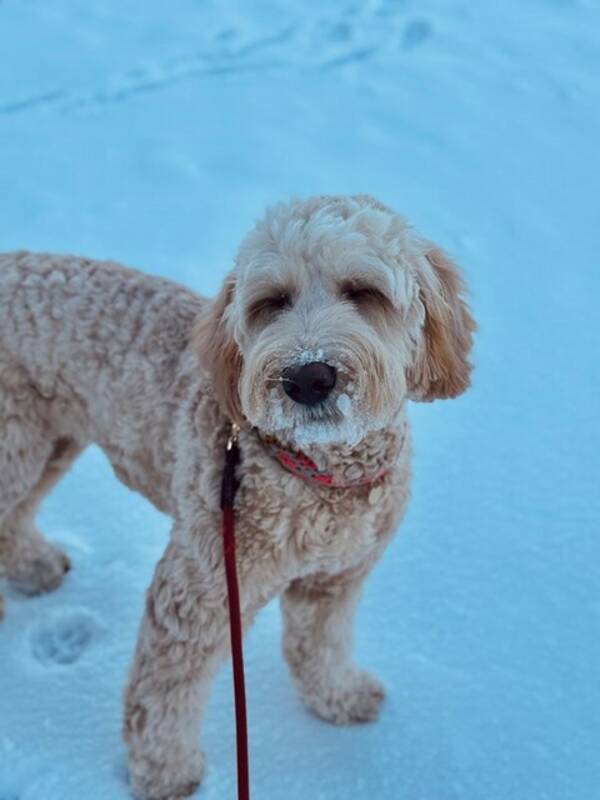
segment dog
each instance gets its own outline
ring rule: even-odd
[[[469,354],[475,329],[459,270],[438,247],[418,237],[401,216],[369,196],[325,196],[279,204],[269,210],[242,244],[233,269],[216,298],[208,301],[180,285],[113,264],[72,257],[19,252],[0,255],[0,566],[3,576],[32,594],[57,588],[70,566],[67,556],[38,533],[33,520],[39,503],[87,445],[95,442],[106,454],[117,476],[173,519],[172,533],[147,593],[146,605],[125,697],[124,731],[132,790],[142,800],[172,800],[191,794],[200,782],[205,767],[197,730],[213,675],[228,652],[228,617],[219,492],[225,444],[231,422],[240,426],[237,556],[244,627],[269,600],[279,595],[284,621],[283,651],[305,704],[321,718],[338,725],[375,719],[385,692],[378,679],[355,665],[352,656],[352,620],[363,582],[400,523],[409,496],[411,439],[406,413],[407,400],[426,401],[459,396],[470,384]]]

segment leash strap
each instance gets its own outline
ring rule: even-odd
[[[235,523],[234,500],[239,483],[235,471],[240,459],[238,440],[239,428],[233,424],[227,441],[221,491],[221,509],[223,513],[223,527],[224,555],[228,595],[231,649],[232,654],[235,708],[238,785],[238,800],[250,800],[248,740],[243,651],[243,637],[238,580],[237,575],[235,545]]]

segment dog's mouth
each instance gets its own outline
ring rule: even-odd
[[[384,413],[372,401],[377,396],[372,383],[365,375],[372,372],[374,381],[380,378],[380,371],[367,369],[363,364],[355,364],[352,358],[340,358],[338,349],[338,357],[332,358],[324,349],[306,350],[272,356],[261,363],[247,362],[248,371],[245,376],[254,375],[254,380],[246,383],[242,381],[242,406],[249,421],[265,434],[275,436],[280,440],[302,448],[312,445],[342,444],[355,446],[371,431],[381,427],[384,421]]]
[[[354,384],[349,374],[339,368],[324,369],[316,362],[310,362],[305,366],[310,367],[299,376],[297,371],[284,371],[281,378],[269,392],[267,417],[265,423],[270,432],[304,447],[313,444],[341,443],[355,445],[362,439],[369,426],[354,391]]]
[[[340,411],[331,401],[324,401],[309,408],[306,408],[301,411],[301,420],[300,425],[327,425],[336,426],[342,423],[344,419],[344,415]]]

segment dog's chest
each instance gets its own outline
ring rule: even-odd
[[[382,481],[375,485],[343,490],[312,485],[293,475],[287,474],[278,468],[252,471],[244,475],[240,492],[239,533],[243,548],[254,552],[254,557],[262,560],[270,555],[286,574],[295,577],[318,570],[335,572],[353,566],[374,553],[393,530],[396,517],[391,482]]]

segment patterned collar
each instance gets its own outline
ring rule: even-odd
[[[348,488],[364,486],[372,486],[382,480],[390,471],[392,467],[388,466],[373,475],[365,476],[357,464],[356,473],[353,477],[351,464],[347,470],[343,479],[336,478],[333,474],[319,468],[313,460],[300,451],[290,449],[284,446],[275,438],[271,436],[262,437],[259,433],[259,437],[267,449],[283,468],[307,482],[331,488]],[[403,428],[402,436],[398,451],[398,456],[406,443],[406,423]]]

